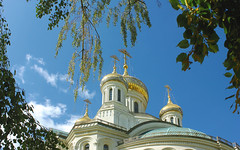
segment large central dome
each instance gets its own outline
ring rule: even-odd
[[[128,85],[128,88],[132,90],[134,90],[140,93],[144,96],[147,101],[148,101],[148,92],[147,88],[144,83],[140,80],[132,76],[126,75],[123,76],[123,77],[126,81]]]
[[[168,136],[172,135],[179,136],[189,136],[200,137],[210,139],[210,137],[204,133],[199,131],[188,128],[176,127],[171,127],[167,128],[160,128],[156,129],[146,132],[143,134],[142,134],[141,138],[153,137],[158,136]]]

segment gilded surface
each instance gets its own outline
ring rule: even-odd
[[[143,82],[136,78],[131,76],[124,76],[124,80],[125,78],[128,84],[131,83],[132,83],[137,85],[143,89],[144,89],[147,94],[148,95],[148,91],[147,88]],[[148,96],[147,95],[147,97],[148,100]]]
[[[147,101],[148,101],[148,94],[145,89],[138,85],[133,83],[128,83],[129,89],[135,90],[136,91],[140,93],[144,96]]]
[[[160,118],[164,113],[171,111],[174,111],[179,112],[182,116],[183,114],[181,107],[177,105],[172,103],[171,99],[170,94],[171,89],[169,85],[164,86],[167,88],[168,92],[168,101],[167,105],[162,108],[159,114]]]
[[[111,81],[118,81],[122,83],[127,87],[125,88],[128,88],[128,84],[127,83],[122,76],[122,75],[116,73],[112,73],[110,74],[109,74],[103,77],[103,79],[101,81],[100,86],[102,87],[106,82]]]
[[[90,122],[92,119],[89,118],[88,113],[88,103],[92,103],[88,100],[84,100],[86,103],[86,110],[84,116],[76,121],[75,124],[86,123],[86,122]]]
[[[169,103],[161,109],[160,114],[159,112],[160,117],[165,113],[171,111],[176,111],[180,113],[182,116],[183,114],[181,107],[177,105],[172,103]]]

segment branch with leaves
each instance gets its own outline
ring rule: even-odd
[[[21,150],[30,149],[58,149],[57,146],[66,147],[63,142],[58,139],[55,134],[39,124],[33,117],[31,113],[33,113],[33,107],[28,105],[28,104],[25,100],[25,95],[24,91],[17,86],[13,75],[9,69],[10,65],[6,54],[7,52],[7,46],[10,46],[10,37],[11,33],[8,27],[7,21],[5,19],[2,15],[3,8],[2,0],[0,0],[0,6],[1,10],[0,15],[0,118],[0,149],[6,150],[9,149],[17,149]]]
[[[178,15],[177,20],[178,26],[185,28],[185,32],[183,34],[183,40],[179,42],[177,46],[183,49],[190,49],[188,53],[182,53],[177,56],[176,61],[182,63],[182,70],[188,70],[193,61],[201,63],[203,62],[205,57],[210,53],[215,53],[219,51],[218,44],[219,37],[216,31],[216,27],[223,29],[226,36],[226,41],[225,39],[224,45],[228,50],[227,56],[223,64],[226,68],[227,71],[224,75],[229,78],[231,78],[230,85],[227,89],[231,89],[235,88],[237,90],[236,93],[226,98],[227,99],[231,98],[235,98],[235,100],[231,106],[235,105],[233,113],[237,112],[239,114],[240,99],[239,95],[240,87],[240,28],[240,0],[231,0],[233,1],[223,0],[219,1],[215,0],[169,0],[171,4],[174,9],[178,10],[181,9],[182,13]]]
[[[91,67],[94,73],[98,69],[99,79],[102,72],[102,67],[103,63],[101,41],[100,36],[97,29],[101,22],[105,19],[108,27],[111,22],[111,18],[115,27],[120,19],[121,33],[123,36],[124,45],[127,47],[127,35],[129,31],[130,37],[131,45],[134,46],[136,41],[137,35],[137,28],[141,31],[141,24],[145,24],[149,27],[151,27],[150,19],[149,19],[147,7],[143,0],[120,0],[112,2],[111,0],[60,0],[62,1],[54,0],[39,0],[37,7],[37,17],[41,18],[45,15],[49,15],[49,28],[50,30],[57,26],[58,26],[60,20],[64,20],[65,23],[62,28],[59,34],[58,41],[56,48],[56,55],[58,55],[59,50],[62,48],[63,42],[67,37],[70,34],[73,40],[72,45],[75,50],[70,61],[68,70],[68,74],[71,80],[73,81],[76,70],[76,65],[80,65],[79,71],[80,73],[79,82],[76,87],[75,92],[75,101],[78,94],[78,88],[81,87],[84,91],[84,87],[89,78]]]

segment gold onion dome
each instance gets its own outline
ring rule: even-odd
[[[128,90],[128,85],[126,81],[125,80],[122,75],[118,74],[116,71],[116,60],[120,61],[119,60],[115,55],[114,55],[110,57],[114,58],[114,61],[113,72],[103,77],[101,81],[100,86],[102,89],[102,86],[106,83],[110,81],[117,81],[125,85],[125,86]]]
[[[161,109],[159,115],[161,119],[161,117],[162,115],[168,112],[173,111],[180,113],[182,115],[183,115],[183,111],[182,111],[181,107],[176,104],[173,104],[171,100],[171,98],[169,92],[170,87],[168,86],[164,86],[168,88],[168,102],[166,106],[165,106]]]
[[[112,73],[110,74],[109,74],[103,77],[102,81],[101,79],[100,87],[101,87],[106,83],[110,81],[116,81],[121,83],[125,85],[126,87],[127,88],[128,88],[128,84],[127,83],[122,76],[123,75],[121,75],[117,73]]]
[[[147,101],[148,101],[148,92],[147,88],[144,83],[140,80],[132,76],[127,75],[123,75],[123,77],[126,81],[128,85],[128,88],[132,90],[134,90],[140,93],[144,96]]]
[[[86,111],[83,117],[79,119],[75,122],[75,125],[85,123],[92,121],[93,120],[89,118],[88,113],[88,107],[86,107]]]

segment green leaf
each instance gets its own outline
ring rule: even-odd
[[[185,0],[180,0],[183,5],[185,5]]]
[[[174,9],[177,10],[179,9],[178,5],[180,5],[179,1],[177,0],[169,0],[169,1]]]
[[[226,59],[223,64],[224,66],[225,68],[226,66],[226,70],[228,70],[232,69],[235,64],[231,59]]]
[[[235,96],[235,94],[232,95],[227,97],[226,96],[225,100],[229,99]]]
[[[188,40],[185,39],[185,40],[180,41],[177,46],[181,48],[185,49],[189,47],[189,43]]]
[[[228,30],[226,26],[225,26],[223,22],[224,33],[227,34]]]
[[[223,75],[226,77],[231,77],[232,75],[232,73],[228,72],[227,72]]]
[[[189,66],[189,61],[186,61],[182,62],[182,70],[185,71],[188,69],[190,69]]]
[[[231,89],[235,87],[232,85],[226,88],[227,89]]]
[[[194,53],[192,56],[192,59],[193,57],[194,61],[198,61],[201,65],[203,62],[204,58],[205,57],[201,54]]]
[[[186,53],[182,53],[178,55],[176,59],[176,62],[183,62],[185,59],[186,61],[187,55]]]
[[[187,19],[185,13],[183,12],[182,14],[178,15],[177,20],[178,26],[181,27],[188,25],[187,24]]]
[[[209,44],[209,51],[215,53],[219,51],[218,45],[216,44]]]
[[[238,68],[239,69],[234,69],[233,67],[233,70],[237,78],[240,79],[240,69]]]
[[[208,42],[214,44],[216,44],[218,42],[219,38],[219,37],[215,31],[211,33],[208,37]]]
[[[189,29],[185,29],[187,30],[183,33],[183,37],[186,39],[190,39],[192,36],[192,31]]]

